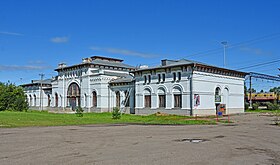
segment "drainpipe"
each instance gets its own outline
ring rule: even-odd
[[[110,112],[110,98],[111,100],[110,95],[110,85],[108,85],[108,112]]]
[[[193,116],[193,72],[196,66],[196,64],[194,64],[194,65],[191,72],[190,79],[190,116]]]

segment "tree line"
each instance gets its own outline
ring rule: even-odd
[[[13,111],[24,111],[28,110],[28,103],[22,87],[16,85],[11,83],[1,83],[0,81],[0,111],[10,110]]]

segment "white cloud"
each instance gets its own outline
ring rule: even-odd
[[[4,35],[8,35],[21,36],[25,36],[22,34],[13,32],[1,31],[0,30],[0,34]]]
[[[265,55],[270,56],[273,54],[271,52],[265,51],[261,49],[257,48],[247,47],[241,47],[240,50],[243,51],[257,55],[261,56]]]
[[[33,61],[28,61],[28,64],[31,65],[40,65],[45,64],[45,62],[41,60],[31,60]]]
[[[54,43],[65,43],[69,41],[69,38],[67,37],[53,37],[55,38],[51,38],[50,41]]]
[[[102,51],[115,54],[127,55],[128,56],[133,56],[145,58],[154,58],[159,56],[159,55],[147,53],[141,52],[130,50],[124,49],[112,48],[96,47],[94,46],[89,48],[92,50]]]
[[[23,66],[17,65],[0,65],[0,71],[24,71],[39,70],[49,69],[52,67],[50,66],[44,66],[28,65]]]

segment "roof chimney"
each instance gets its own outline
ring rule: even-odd
[[[162,61],[161,59],[161,64],[162,66],[166,66],[167,64],[167,59],[163,59]]]
[[[83,58],[82,61],[82,63],[91,63],[92,61],[92,59],[90,58]]]
[[[67,66],[66,63],[63,62],[58,64],[58,68],[63,68]]]

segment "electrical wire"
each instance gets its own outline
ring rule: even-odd
[[[272,61],[271,61],[257,64],[253,65],[240,68],[236,69],[237,70],[241,70],[251,68],[260,66],[274,63],[280,62],[280,59]]]

